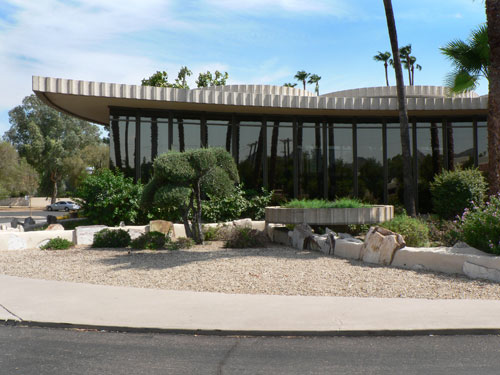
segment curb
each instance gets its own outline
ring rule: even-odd
[[[73,329],[93,330],[114,332],[131,333],[145,333],[166,334],[189,335],[224,336],[268,337],[337,337],[341,336],[348,337],[370,337],[379,336],[383,337],[412,336],[441,336],[486,335],[500,335],[500,328],[477,328],[455,329],[427,329],[405,330],[348,330],[326,331],[274,331],[244,330],[192,329],[176,329],[144,327],[110,326],[64,323],[34,321],[22,321],[11,319],[3,320],[3,326],[33,327],[40,328]]]

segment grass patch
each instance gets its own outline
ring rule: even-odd
[[[318,199],[306,200],[301,200],[295,199],[285,204],[284,207],[289,208],[353,208],[370,207],[371,205],[364,203],[357,199],[347,198],[341,198],[334,201],[330,201]]]
[[[59,237],[58,237],[50,239],[45,245],[44,245],[39,248],[42,250],[64,250],[68,249],[73,246],[73,242]]]

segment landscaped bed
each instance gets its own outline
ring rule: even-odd
[[[0,273],[14,276],[120,286],[233,293],[331,296],[375,297],[499,299],[500,293],[500,284],[492,282],[473,280],[461,276],[370,265],[357,261],[341,259],[324,255],[320,253],[275,246],[257,249],[225,249],[222,242],[208,242],[188,250],[168,251],[131,251],[130,256],[126,250],[96,249],[81,246],[75,249],[55,251],[30,250],[12,251],[0,251]]]

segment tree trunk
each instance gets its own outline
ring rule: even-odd
[[[119,121],[118,117],[114,116],[112,122],[111,127],[114,145],[115,162],[115,166],[121,169],[122,167],[121,152],[120,140]],[[125,144],[129,144],[127,139],[124,141],[128,142]]]
[[[437,126],[435,122],[433,122],[430,127],[431,143],[432,157],[433,175],[439,174],[441,172],[440,159],[438,130]]]
[[[151,128],[151,142],[152,146],[151,151],[151,162],[153,162],[157,156],[158,154],[158,124],[157,119],[156,117],[152,117]]]
[[[386,62],[384,62],[385,72],[386,82],[387,86],[389,86],[388,73],[388,63]]]
[[[488,155],[489,159],[488,164],[489,193],[494,196],[500,192],[500,0],[486,0],[486,12],[488,28],[488,37],[490,49],[489,84],[488,109],[488,117],[487,121],[488,133]]]
[[[185,142],[184,131],[183,120],[182,118],[178,118],[178,127],[179,145],[179,150],[180,152],[184,152],[185,150]]]
[[[196,244],[203,244],[203,236],[201,218],[202,211],[201,202],[201,181],[198,181],[195,190],[195,198],[196,208],[194,209],[192,226],[193,232],[193,239]]]
[[[57,176],[57,172],[51,172],[50,177],[50,179],[53,184],[53,186],[51,198],[51,204],[57,203],[56,202],[56,201],[58,193],[58,187],[57,185],[58,181]]]
[[[303,87],[305,91],[306,89],[306,82],[307,81],[303,80]]]
[[[383,0],[386,14],[388,29],[392,50],[396,77],[399,109],[401,140],[403,163],[404,203],[408,215],[412,216],[416,216],[415,195],[412,183],[413,179],[412,163],[410,151],[410,141],[408,119],[407,107],[404,83],[402,70],[398,46],[397,34],[392,5],[392,0]]]
[[[189,204],[185,208],[183,211],[183,222],[185,230],[186,236],[189,238],[193,238],[193,233],[191,229],[191,227],[189,223],[189,211],[190,211],[193,204],[193,194],[191,194]]]
[[[274,121],[271,140],[271,153],[270,157],[269,176],[269,186],[271,190],[275,188],[275,175],[276,171],[277,151],[278,147],[279,125],[279,121]]]

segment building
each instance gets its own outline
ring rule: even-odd
[[[173,149],[180,151],[201,147],[222,147],[231,152],[238,165],[241,178],[247,188],[271,188],[288,197],[333,198],[349,195],[380,203],[395,203],[402,200],[402,160],[396,87],[375,87],[334,92],[318,96],[308,91],[289,87],[262,85],[232,85],[189,90],[61,79],[34,76],[33,91],[47,104],[66,113],[110,128],[110,162],[137,180],[147,181],[151,173],[152,160],[158,155]],[[430,86],[409,86],[406,90],[410,123],[411,151],[415,175],[414,184],[418,189],[418,207],[422,213],[428,210],[430,201],[428,187],[434,175],[443,169],[452,169],[458,165],[482,167],[487,161],[487,97],[469,93],[449,98],[444,87]]]

